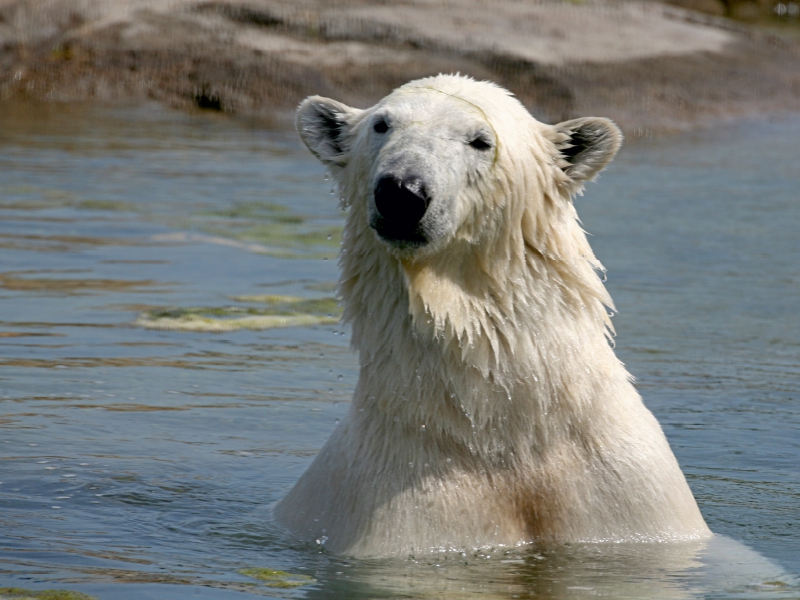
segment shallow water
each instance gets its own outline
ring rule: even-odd
[[[796,314],[800,275],[800,177],[796,149],[800,118],[760,121],[682,136],[630,141],[608,172],[577,203],[597,254],[609,270],[608,286],[617,303],[617,351],[635,376],[646,402],[660,420],[712,530],[724,535],[708,545],[596,546],[403,561],[354,561],[331,556],[320,547],[295,542],[269,520],[269,506],[288,492],[344,413],[357,375],[346,332],[331,323],[337,237],[343,218],[319,167],[291,134],[264,131],[216,115],[171,113],[155,107],[124,109],[4,106],[0,123],[0,586],[77,589],[104,599],[289,597],[306,598],[449,597],[589,598],[800,597],[791,575],[800,573],[800,327]],[[308,326],[265,329],[237,318],[307,316]],[[185,319],[197,315],[200,331],[158,329],[163,317]],[[237,321],[233,331],[209,334],[210,325]],[[256,568],[284,571],[263,580],[252,577]]]

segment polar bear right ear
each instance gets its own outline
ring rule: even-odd
[[[563,122],[553,126],[555,133],[555,143],[560,155],[559,166],[579,190],[584,182],[591,180],[614,158],[622,144],[623,136],[616,124],[608,118],[581,118]]]
[[[348,157],[348,134],[354,117],[361,113],[361,109],[355,109],[334,100],[317,96],[311,96],[303,101],[299,106],[296,117],[296,128],[303,142],[316,157],[326,166],[346,166]]]

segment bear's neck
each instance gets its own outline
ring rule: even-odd
[[[345,320],[353,326],[352,341],[360,356],[360,376],[350,416],[361,424],[354,431],[372,430],[425,437],[468,446],[471,452],[497,454],[512,453],[517,446],[545,448],[565,441],[564,435],[584,436],[593,419],[617,397],[633,392],[627,373],[607,342],[608,312],[595,286],[603,287],[586,261],[560,261],[528,249],[523,259],[496,265],[469,246],[455,244],[449,253],[428,261],[404,262],[391,255],[370,230],[349,227],[341,257],[342,275],[340,290],[345,308]]]

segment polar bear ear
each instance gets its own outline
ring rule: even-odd
[[[591,180],[614,158],[621,146],[623,138],[621,131],[611,120],[603,118],[581,118],[563,122],[553,126],[555,133],[555,144],[560,154],[558,165],[563,171],[579,188],[583,182]]]
[[[333,100],[317,96],[312,96],[304,100],[299,106],[296,117],[296,128],[302,140],[312,153],[326,166],[343,166],[347,164],[348,150],[348,134],[354,117],[363,111]]]

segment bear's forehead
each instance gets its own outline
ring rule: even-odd
[[[475,102],[461,97],[434,89],[414,88],[406,90],[401,88],[390,95],[375,107],[375,112],[384,113],[393,118],[402,121],[427,121],[445,124],[450,122],[459,123],[458,119],[467,119],[471,121],[481,121],[488,122],[488,117],[485,110]]]
[[[384,112],[399,123],[416,122],[437,123],[442,126],[475,128],[481,122],[487,124],[494,130],[502,135],[518,135],[522,130],[535,135],[543,125],[534,119],[521,103],[507,91],[489,82],[480,82],[458,76],[440,76],[411,82],[397,89],[373,108],[374,112]]]

